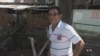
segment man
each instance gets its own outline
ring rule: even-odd
[[[48,56],[79,56],[79,55],[82,50],[84,46],[84,41],[82,39],[76,32],[71,25],[68,24],[61,21],[62,15],[62,14],[59,8],[55,6],[51,7],[48,9],[48,17],[51,24],[49,27],[49,36],[50,34],[49,38],[50,42],[49,45],[50,45],[49,49]],[[72,49],[72,44],[76,44],[76,49],[75,47],[74,53]]]

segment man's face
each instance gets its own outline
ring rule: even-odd
[[[48,13],[48,17],[51,24],[54,24],[59,22],[62,16],[61,13],[60,15],[57,9],[51,9]]]

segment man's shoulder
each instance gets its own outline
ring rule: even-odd
[[[63,22],[63,27],[68,30],[72,29],[73,27],[69,24],[65,22]]]

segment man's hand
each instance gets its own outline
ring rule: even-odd
[[[83,40],[82,39],[76,44],[76,48],[75,48],[73,56],[79,56],[79,55],[81,52],[85,44]]]

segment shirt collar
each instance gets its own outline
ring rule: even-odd
[[[60,20],[56,28],[58,28],[64,23]],[[52,23],[51,26],[49,27],[52,27]]]
[[[63,24],[64,23],[60,20],[57,26],[54,31],[52,31],[52,24],[49,26],[50,30],[50,32],[55,32],[56,30],[62,28]]]
[[[60,27],[62,25],[62,21],[60,20],[57,26],[58,27]]]

